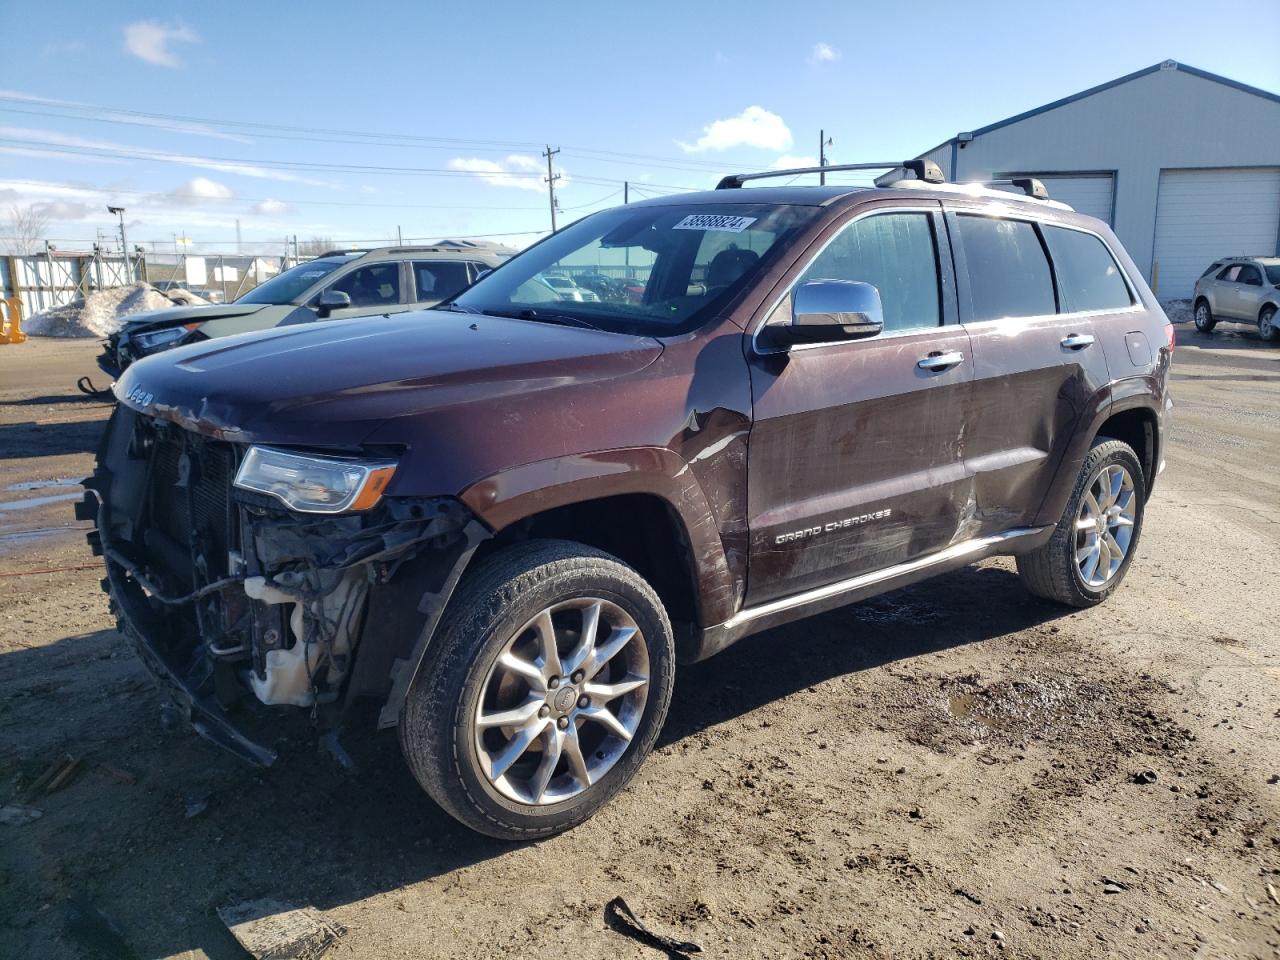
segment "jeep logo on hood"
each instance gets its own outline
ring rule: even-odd
[[[154,394],[146,389],[141,385],[136,385],[126,394],[125,400],[130,403],[142,407],[147,407],[154,401]]]

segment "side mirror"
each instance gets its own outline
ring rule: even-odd
[[[872,337],[882,332],[884,325],[882,302],[877,287],[864,282],[828,279],[805,281],[792,292],[792,318],[790,324],[769,327],[772,334],[786,344],[840,341]]]
[[[348,308],[352,306],[350,296],[345,292],[330,289],[322,292],[317,300],[317,309],[318,317],[322,319],[329,317],[334,310]]]

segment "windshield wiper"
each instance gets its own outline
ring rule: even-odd
[[[519,311],[515,314],[515,318],[544,322],[555,323],[599,331],[601,328],[582,318],[573,315],[556,313],[546,313],[531,308],[527,308]]]
[[[464,306],[453,302],[444,302],[433,307],[430,309],[443,310],[454,312],[461,312],[467,314],[482,315],[484,311],[471,307]]]

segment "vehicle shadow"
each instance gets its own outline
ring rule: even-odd
[[[98,442],[105,424],[104,418],[67,422],[39,423],[32,421],[0,424],[0,460],[56,456],[81,453],[91,453],[97,449]]]
[[[83,757],[83,772],[70,786],[39,800],[45,816],[20,830],[0,856],[18,912],[50,943],[79,937],[59,919],[40,912],[41,905],[76,897],[93,904],[121,928],[129,945],[142,956],[166,956],[199,949],[212,958],[243,956],[213,913],[217,907],[265,897],[329,910],[508,854],[520,847],[474,834],[454,822],[424,795],[400,758],[394,732],[348,740],[360,774],[347,775],[303,734],[291,733],[277,765],[268,771],[253,770],[186,732],[161,733],[157,721],[160,702],[143,669],[112,630],[0,655],[0,717],[5,730],[37,731],[0,752],[0,767],[40,768],[53,753],[68,752]],[[713,660],[682,668],[660,746],[670,745],[828,680],[911,658],[994,638],[1051,620],[1067,612],[1032,599],[1005,568],[969,568],[877,599],[747,639]]]

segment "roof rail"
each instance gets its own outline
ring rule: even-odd
[[[717,185],[716,190],[740,188],[746,181],[761,179],[794,176],[803,174],[866,170],[903,169],[914,173],[918,179],[931,183],[945,183],[945,178],[937,164],[927,159],[914,159],[900,162],[866,163],[831,165],[728,175],[722,178]]]
[[[1018,178],[977,181],[964,181],[964,183],[977,183],[984,186],[1012,186],[1022,190],[1026,196],[1041,200],[1049,200],[1050,196],[1043,182],[1036,178],[1030,177],[1018,177]]]
[[[370,252],[375,248],[351,248],[343,249],[337,248],[325,251],[314,256],[313,259],[318,259],[326,257],[353,254],[362,254]]]

